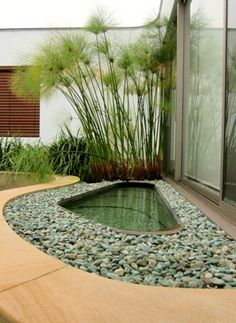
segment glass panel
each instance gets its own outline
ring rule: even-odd
[[[166,132],[165,159],[166,163],[165,168],[166,166],[165,170],[166,174],[169,174],[174,175],[175,171],[175,143],[176,135],[175,137],[176,127],[176,117],[175,119],[176,113],[176,90],[172,88],[171,95],[171,109],[169,113],[168,114],[166,126]]]
[[[166,17],[166,18],[170,18],[172,11],[174,6],[175,0],[166,0],[168,1],[163,1],[161,5],[161,10],[160,15],[161,13],[161,18]]]
[[[172,33],[171,39],[174,40],[171,44],[173,47],[170,49],[173,53],[172,61],[168,62],[165,66],[165,70],[166,86],[164,92],[164,104],[166,108],[166,117],[165,142],[164,156],[165,162],[165,173],[168,174],[174,175],[175,169],[175,137],[176,117],[175,119],[176,113],[176,53],[176,20],[176,16],[171,23],[171,27],[169,31],[166,31]]]
[[[228,15],[227,38],[227,73],[226,112],[226,120],[225,143],[225,159],[224,163],[225,167],[225,199],[230,202],[236,205],[236,4],[235,0],[228,0]]]
[[[190,5],[190,30],[186,37],[189,56],[186,60],[186,86],[185,90],[187,93],[185,97],[186,101],[184,115],[184,174],[185,176],[215,189],[219,190],[220,184],[220,167],[221,145],[222,92],[223,76],[223,0],[193,0]]]

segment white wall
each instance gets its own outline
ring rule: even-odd
[[[0,55],[0,66],[15,66],[27,64],[27,57],[35,51],[38,46],[49,39],[54,37],[60,33],[61,34],[69,32],[84,32],[80,29],[16,29],[12,30],[0,30],[0,42],[1,46]],[[51,142],[54,137],[59,133],[61,126],[65,123],[69,125],[73,131],[77,131],[79,126],[79,122],[69,103],[67,101],[59,92],[54,97],[49,99],[50,100],[41,99],[40,104],[40,140],[45,143]],[[120,40],[118,42],[125,42],[137,38],[140,34],[143,28],[119,28],[109,32],[109,37]],[[35,141],[35,139],[24,138],[24,141]]]

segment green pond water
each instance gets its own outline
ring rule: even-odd
[[[148,231],[165,230],[173,228],[178,223],[172,215],[170,211],[162,201],[156,190],[151,187],[116,187],[109,190],[110,191],[100,192],[95,195],[85,197],[80,200],[74,201],[66,205],[67,208],[78,213],[83,217],[105,225],[119,229],[142,231]]]

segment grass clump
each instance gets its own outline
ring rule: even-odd
[[[10,138],[10,140],[7,136],[6,138],[1,138],[0,141],[0,171],[12,171],[13,169],[13,165],[15,156],[23,149],[23,144],[21,138],[17,137]]]
[[[11,166],[11,171],[16,172],[31,173],[34,177],[37,183],[48,181],[52,179],[54,174],[52,166],[49,160],[48,148],[40,144],[34,145],[27,144],[18,151],[18,153],[13,155],[11,161],[12,165]]]
[[[55,139],[53,143],[49,145],[48,154],[49,152],[49,159],[55,173],[63,175],[70,175],[79,176],[83,180],[90,181],[89,162],[88,146],[86,140],[78,134],[74,136],[67,126],[66,129],[61,131],[60,135]]]

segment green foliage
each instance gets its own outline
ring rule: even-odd
[[[34,66],[22,67],[18,67],[15,74],[13,79],[12,80],[11,87],[17,96],[22,97],[25,99],[38,99],[40,94],[40,67],[35,65]]]
[[[75,137],[67,127],[65,130],[60,132],[60,134],[49,147],[49,159],[54,171],[56,174],[69,175],[79,176],[83,180],[88,181],[90,180],[89,171],[89,161],[88,146],[85,139],[78,134]]]
[[[16,155],[23,149],[23,145],[21,139],[17,137],[13,138],[1,138],[0,141],[0,171],[12,171],[13,167],[13,162],[15,154]]]
[[[53,173],[52,167],[49,161],[48,154],[48,149],[44,146],[40,144],[34,145],[27,144],[27,145],[23,147],[19,150],[17,154],[13,154],[11,160],[12,165],[11,167],[11,171],[16,172],[20,172],[29,173],[33,174],[37,182],[45,182],[52,179]]]
[[[95,13],[90,16],[86,25],[85,28],[87,31],[92,33],[96,35],[99,35],[100,33],[104,33],[108,31],[108,30],[113,24],[112,18],[107,13],[103,8],[99,9],[95,12]]]
[[[11,138],[2,138],[0,141],[0,170],[3,171],[31,173],[33,174],[37,182],[42,182],[50,180],[52,178],[53,172],[48,157],[48,152],[47,148],[39,144],[34,146],[29,144],[24,146],[21,139],[17,137]]]
[[[32,67],[24,69],[24,82],[20,83],[20,71],[17,71],[13,79],[13,87],[19,95],[34,95],[36,87],[40,84],[40,96],[50,96],[55,90],[61,92],[68,100],[79,118],[86,141],[85,147],[82,140],[69,135],[62,134],[50,149],[54,167],[58,172],[81,174],[79,162],[83,164],[85,159],[79,154],[86,150],[90,158],[85,163],[89,168],[92,178],[100,179],[100,174],[104,178],[125,178],[149,176],[148,171],[152,174],[157,174],[153,169],[160,171],[158,157],[163,140],[162,134],[168,109],[162,109],[160,102],[160,93],[170,91],[173,86],[173,76],[165,72],[171,66],[175,49],[171,35],[166,35],[166,29],[171,30],[171,26],[159,20],[152,24],[148,25],[147,31],[135,42],[122,47],[111,42],[107,34],[111,24],[102,13],[91,16],[85,29],[92,34],[87,40],[82,34],[60,35],[42,46],[32,59]],[[18,85],[20,90],[16,90]],[[59,157],[57,161],[56,153]]]

